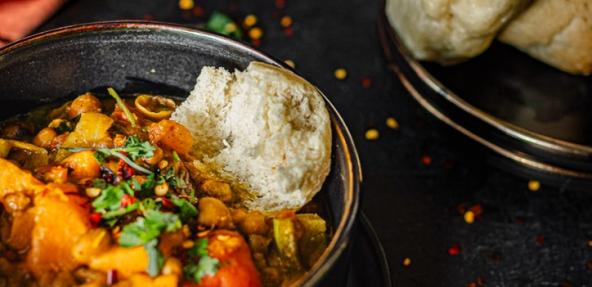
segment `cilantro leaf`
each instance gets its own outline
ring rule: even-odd
[[[118,186],[110,185],[103,189],[100,195],[92,202],[92,206],[94,207],[96,211],[101,212],[108,210],[115,210],[119,208],[121,203],[121,200],[125,193],[123,189]]]
[[[158,248],[158,242],[155,238],[144,245],[144,247],[147,252],[149,260],[148,265],[146,271],[151,277],[157,276],[160,272],[164,264],[164,258],[162,254]]]
[[[122,231],[121,235],[119,239],[119,243],[121,246],[128,247],[143,245],[152,240],[157,238],[163,232],[171,232],[181,228],[181,221],[177,215],[170,213],[166,213],[155,210],[146,210],[144,217],[138,217],[136,221],[125,226]]]
[[[207,252],[208,240],[204,238],[196,241],[194,247],[189,251],[189,255],[195,257],[199,257],[197,264],[193,263],[188,264],[184,267],[184,271],[185,277],[197,283],[201,282],[202,276],[209,275],[213,276],[218,270],[219,264],[219,260],[215,258],[210,257]]]
[[[193,218],[198,214],[197,208],[187,200],[174,196],[172,199],[173,204],[179,208],[180,214],[181,219],[186,220]]]
[[[125,151],[131,159],[135,161],[140,158],[150,158],[154,156],[154,151],[157,149],[147,141],[142,141],[136,136],[132,136],[134,135],[128,137],[124,146],[125,147],[118,149],[121,151]]]

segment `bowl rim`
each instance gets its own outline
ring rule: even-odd
[[[343,119],[334,106],[321,90],[317,88],[324,100],[329,112],[334,131],[333,135],[343,150],[347,171],[350,175],[345,183],[345,188],[347,193],[345,210],[341,219],[334,231],[331,241],[324,252],[311,269],[291,285],[296,286],[313,286],[321,281],[324,276],[345,252],[350,243],[359,212],[360,188],[362,181],[362,172],[359,157],[352,137]],[[57,39],[66,36],[91,32],[114,30],[139,29],[153,31],[180,33],[187,37],[206,38],[247,52],[252,55],[269,63],[291,71],[297,74],[294,70],[286,64],[265,53],[251,47],[246,44],[215,33],[185,26],[180,24],[141,20],[116,20],[112,21],[101,21],[64,26],[31,35],[6,45],[0,48],[0,62],[2,57],[16,50],[29,47],[41,42]]]

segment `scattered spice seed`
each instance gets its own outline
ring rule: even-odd
[[[448,254],[451,256],[455,256],[459,255],[461,250],[460,249],[460,245],[458,243],[454,243],[448,250]]]
[[[536,243],[540,246],[544,245],[545,241],[545,237],[542,235],[537,235],[535,239]]]
[[[394,118],[392,117],[388,117],[386,121],[387,128],[388,127],[392,129],[398,129],[399,125],[398,121]]]
[[[243,25],[247,28],[249,28],[253,26],[257,23],[258,19],[255,15],[250,14],[248,15],[247,15],[243,21]]]
[[[258,27],[255,27],[249,30],[249,37],[254,40],[260,40],[263,35],[263,31],[262,29]]]
[[[482,205],[478,203],[470,207],[469,210],[473,212],[476,218],[482,214],[483,210],[483,209]]]
[[[294,31],[293,30],[292,28],[288,27],[283,29],[282,30],[283,34],[288,37],[292,36]]]
[[[592,248],[592,240],[588,240],[587,242],[587,246],[591,248]]]
[[[432,163],[432,158],[428,155],[424,155],[423,157],[422,155],[421,162],[426,166],[430,166]]]
[[[347,73],[346,69],[342,68],[339,68],[335,70],[334,73],[335,78],[339,79],[337,80],[342,80],[346,78],[347,77]]]
[[[410,258],[406,257],[407,258],[404,258],[402,263],[404,267],[409,267],[411,264],[412,263]]]
[[[296,66],[294,61],[290,59],[286,59],[285,61],[284,59],[284,63],[288,65],[289,66],[294,69]]]
[[[144,20],[149,20],[147,21],[154,20],[154,16],[150,14],[145,14],[143,17]]]
[[[193,8],[194,6],[194,1],[192,0],[179,0],[179,8],[183,10],[189,10]]]
[[[182,247],[185,249],[189,249],[193,247],[194,245],[194,241],[190,240],[186,240],[182,242]]]
[[[280,21],[280,25],[285,28],[286,28],[292,25],[293,21],[293,19],[289,16],[283,16]]]
[[[361,83],[364,88],[370,88],[372,85],[372,80],[368,77],[364,77],[363,79],[362,77]]]
[[[205,13],[205,11],[203,7],[199,6],[195,6],[192,10],[193,14],[197,17],[203,17]]]
[[[586,262],[586,268],[588,271],[592,271],[592,260],[590,260]]]
[[[283,9],[285,7],[286,1],[284,0],[275,0],[275,4],[276,8],[281,9]]]
[[[236,32],[238,28],[234,22],[229,22],[224,26],[224,30],[228,33],[232,33]]]
[[[365,134],[365,138],[370,141],[377,140],[379,137],[379,131],[376,129],[368,129]]]
[[[540,188],[540,182],[536,180],[531,180],[528,182],[528,186],[529,190],[535,192],[539,190]]]
[[[469,210],[465,212],[463,217],[465,221],[467,224],[471,224],[474,223],[475,217],[475,215],[473,211]]]
[[[261,41],[257,39],[255,39],[251,40],[251,42],[252,46],[257,47],[259,47],[261,45]]]

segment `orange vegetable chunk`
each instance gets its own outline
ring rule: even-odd
[[[149,127],[149,135],[150,141],[154,144],[159,144],[160,146],[175,150],[178,154],[188,154],[191,150],[193,143],[193,139],[189,130],[181,124],[171,120],[161,120],[161,121]]]
[[[48,193],[36,196],[34,209],[35,217],[34,219],[35,225],[32,232],[31,249],[27,257],[27,263],[28,267],[36,276],[40,277],[45,273],[63,271],[70,271],[77,267],[77,261],[73,258],[71,249],[81,236],[89,230],[90,226],[88,218],[88,212],[81,207],[65,197]]]

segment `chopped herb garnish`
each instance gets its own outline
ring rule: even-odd
[[[184,199],[174,196],[173,198],[172,196],[172,201],[175,206],[179,208],[180,214],[181,219],[186,221],[197,216],[198,212],[196,207],[188,201]]]
[[[189,263],[184,267],[184,271],[185,277],[197,283],[201,281],[202,277],[206,275],[214,275],[218,271],[219,261],[218,259],[210,257],[207,252],[208,240],[204,238],[197,240],[193,248],[189,251],[189,255],[193,258],[189,258],[195,261],[197,260],[197,264],[193,263]]]
[[[122,160],[130,166],[136,170],[145,174],[152,174],[152,171],[149,170],[141,166],[126,156],[115,149],[100,148],[96,150],[95,157],[100,164],[104,163],[105,159],[110,156],[118,158]]]
[[[179,162],[181,160],[179,156],[176,151],[173,150],[172,153],[173,160],[176,162]]]
[[[242,36],[242,32],[239,27],[230,17],[225,14],[215,11],[211,15],[206,24],[206,29],[220,34],[233,37],[240,40]]]
[[[164,176],[160,179],[158,184],[160,184],[165,181],[170,184],[170,186],[177,189],[179,188],[183,188],[187,187],[187,186],[186,182],[182,179],[181,179],[174,175],[174,170],[173,168],[169,168]]]
[[[159,274],[164,264],[164,258],[162,254],[158,248],[158,243],[157,239],[152,239],[143,246],[147,252],[149,260],[148,265],[146,271],[149,275],[153,277]]]
[[[136,121],[134,116],[129,110],[123,101],[117,93],[112,87],[107,88],[108,93],[115,99],[115,100],[120,109],[122,109],[127,118],[131,125],[131,127],[135,127],[136,125]]]
[[[119,241],[119,245],[126,247],[138,246],[143,245],[156,238],[163,232],[171,232],[177,230],[181,227],[181,221],[177,215],[170,213],[166,213],[155,210],[146,210],[144,217],[138,217],[136,221],[125,226],[122,231]]]
[[[125,144],[123,148],[116,149],[119,151],[125,151],[131,159],[135,161],[140,158],[150,158],[154,156],[154,151],[157,149],[147,141],[142,141],[136,136],[132,136],[134,135],[128,137]]]
[[[92,206],[94,207],[97,212],[104,212],[108,210],[111,211],[119,209],[121,204],[121,200],[125,193],[124,189],[120,185],[116,186],[110,185],[103,189],[100,195],[92,202]]]

